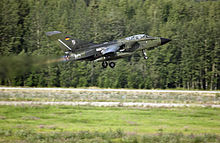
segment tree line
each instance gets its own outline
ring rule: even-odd
[[[0,26],[0,53],[1,57],[9,57],[13,55],[39,56],[62,55],[63,53],[60,49],[57,43],[51,41],[46,37],[45,32],[56,30],[71,34],[76,38],[97,43],[114,40],[137,34],[145,33],[151,36],[163,37],[172,39],[172,42],[168,44],[147,52],[148,60],[143,59],[141,52],[130,57],[118,60],[115,69],[108,68],[103,70],[100,63],[95,63],[95,68],[91,62],[71,62],[52,64],[42,68],[31,70],[22,74],[17,71],[7,77],[1,76],[0,81],[0,85],[17,86],[56,87],[85,87],[94,86],[106,88],[135,88],[146,89],[159,88],[163,89],[170,88],[174,88],[214,90],[220,89],[220,1],[174,0],[176,1],[165,0],[75,0],[2,0],[0,4],[1,9]],[[2,69],[7,63],[0,65]]]

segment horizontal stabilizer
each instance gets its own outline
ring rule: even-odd
[[[46,35],[50,38],[56,40],[61,38],[62,36],[62,32],[58,31],[49,31],[51,32],[46,32]]]

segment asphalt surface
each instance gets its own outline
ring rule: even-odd
[[[205,107],[220,108],[220,105],[198,104],[185,104],[167,103],[151,103],[133,102],[62,102],[64,101],[56,102],[47,102],[29,101],[0,101],[0,105],[36,105],[61,105],[78,106],[88,106],[105,107],[144,107],[142,108],[151,107]]]
[[[32,88],[10,87],[0,87],[0,90],[39,90],[54,91],[58,91],[56,90],[63,91],[88,91],[103,92],[107,91],[108,92],[138,92],[148,92],[165,93],[215,93],[213,94],[217,93],[220,93],[220,91],[202,91],[194,90],[196,91],[192,90],[194,91],[186,90],[143,90],[139,89],[141,90],[129,89],[91,89],[75,88]]]
[[[54,102],[28,101],[0,101],[0,105],[58,105],[83,106],[89,106],[108,107],[207,107],[220,108],[220,105],[212,104],[191,104],[171,103],[152,103],[132,102],[66,102],[62,101],[58,102]],[[176,90],[141,90],[121,89],[93,89],[73,88],[30,88],[10,87],[0,87],[0,93],[2,89],[3,90],[15,90],[30,91],[31,93],[31,90],[36,91],[70,91],[75,92],[79,91],[90,92],[128,92],[145,93],[143,92],[150,93],[192,93],[209,94],[213,94],[220,93],[220,91],[196,91]]]

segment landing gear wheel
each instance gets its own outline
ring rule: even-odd
[[[149,58],[147,56],[143,58],[146,60]]]
[[[115,67],[115,63],[114,62],[110,62],[109,65],[112,69],[113,68]]]
[[[102,67],[105,68],[107,68],[108,64],[106,61],[103,61],[102,63]]]
[[[149,59],[148,58],[146,53],[143,49],[142,52],[145,60]]]

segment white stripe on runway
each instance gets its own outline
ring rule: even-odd
[[[92,92],[90,91],[99,92],[146,92],[163,93],[209,93],[213,94],[220,93],[220,91],[198,91],[182,90],[145,90],[139,89],[141,90],[137,89],[139,90],[131,89],[90,89],[74,88],[29,88],[13,87],[0,87],[0,90],[40,90],[55,91],[59,90],[60,91],[85,91]]]
[[[61,105],[78,106],[89,106],[106,107],[144,107],[142,108],[151,107],[205,107],[220,108],[220,105],[216,105],[212,104],[213,105],[207,104],[184,104],[166,103],[151,103],[133,102],[61,102],[47,102],[29,101],[0,101],[0,105],[36,105]]]

